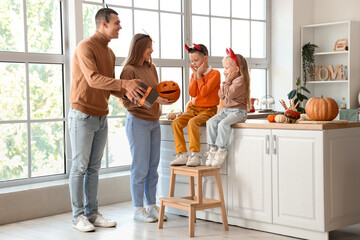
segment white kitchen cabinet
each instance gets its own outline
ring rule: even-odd
[[[341,64],[347,67],[345,70],[346,76],[346,80],[337,80],[333,79],[329,81],[312,81],[309,78],[306,86],[311,92],[310,97],[319,97],[321,96],[334,98],[339,106],[343,97],[345,97],[347,104],[347,108],[355,108],[359,107],[358,99],[358,95],[360,91],[360,68],[357,66],[360,61],[360,21],[344,21],[340,22],[326,23],[301,26],[301,47],[305,44],[309,42],[317,45],[314,56],[316,66],[322,66],[326,68],[331,64],[336,70],[336,65]],[[334,51],[334,47],[337,40],[346,38],[347,40],[348,51]],[[302,78],[303,80],[303,73],[301,68]]]

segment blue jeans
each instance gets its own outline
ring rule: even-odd
[[[101,117],[97,117],[89,115],[74,109],[70,109],[68,117],[68,126],[70,137],[72,153],[72,167],[70,172],[69,181],[70,194],[73,216],[75,218],[82,214],[89,215],[98,212],[98,188],[99,170],[101,166],[101,162],[103,155],[104,149],[107,139],[108,129],[107,116]],[[83,209],[83,197],[85,191],[85,213]]]
[[[160,157],[160,150],[161,134],[159,121],[147,121],[139,119],[128,113],[125,126],[132,156],[132,162],[130,174],[130,185],[132,197],[132,202],[134,207],[143,207],[143,198],[145,193],[146,205],[156,204],[156,190],[158,179],[158,171],[157,173]]]
[[[231,108],[222,108],[221,111],[211,118],[206,122],[207,136],[207,141],[208,145],[212,146],[216,146],[220,147],[225,148],[230,137],[231,129],[231,125],[238,122],[245,122],[247,116],[247,112],[246,110]]]

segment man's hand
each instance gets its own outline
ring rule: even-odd
[[[146,90],[141,87],[140,87],[139,83],[142,82],[140,79],[133,79],[131,80],[122,80],[122,89],[123,87],[126,91],[126,95],[132,102],[135,98],[139,97],[141,98]]]
[[[174,103],[175,102],[177,101],[175,100],[170,100],[163,98],[159,96],[156,101],[158,103],[162,105],[170,105]]]

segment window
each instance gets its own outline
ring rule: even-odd
[[[65,120],[64,115],[64,66],[62,16],[63,2],[59,0],[3,0],[0,4],[0,94],[1,101],[0,110],[0,181],[18,180],[20,179],[27,180],[42,176],[57,175],[62,175],[66,173],[64,137]]]

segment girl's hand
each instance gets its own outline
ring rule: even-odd
[[[231,73],[226,77],[226,82],[230,82],[238,76],[238,72],[236,71],[235,71]]]
[[[162,105],[170,105],[174,103],[175,102],[177,101],[175,100],[170,100],[163,98],[159,96],[156,101],[158,103]]]

